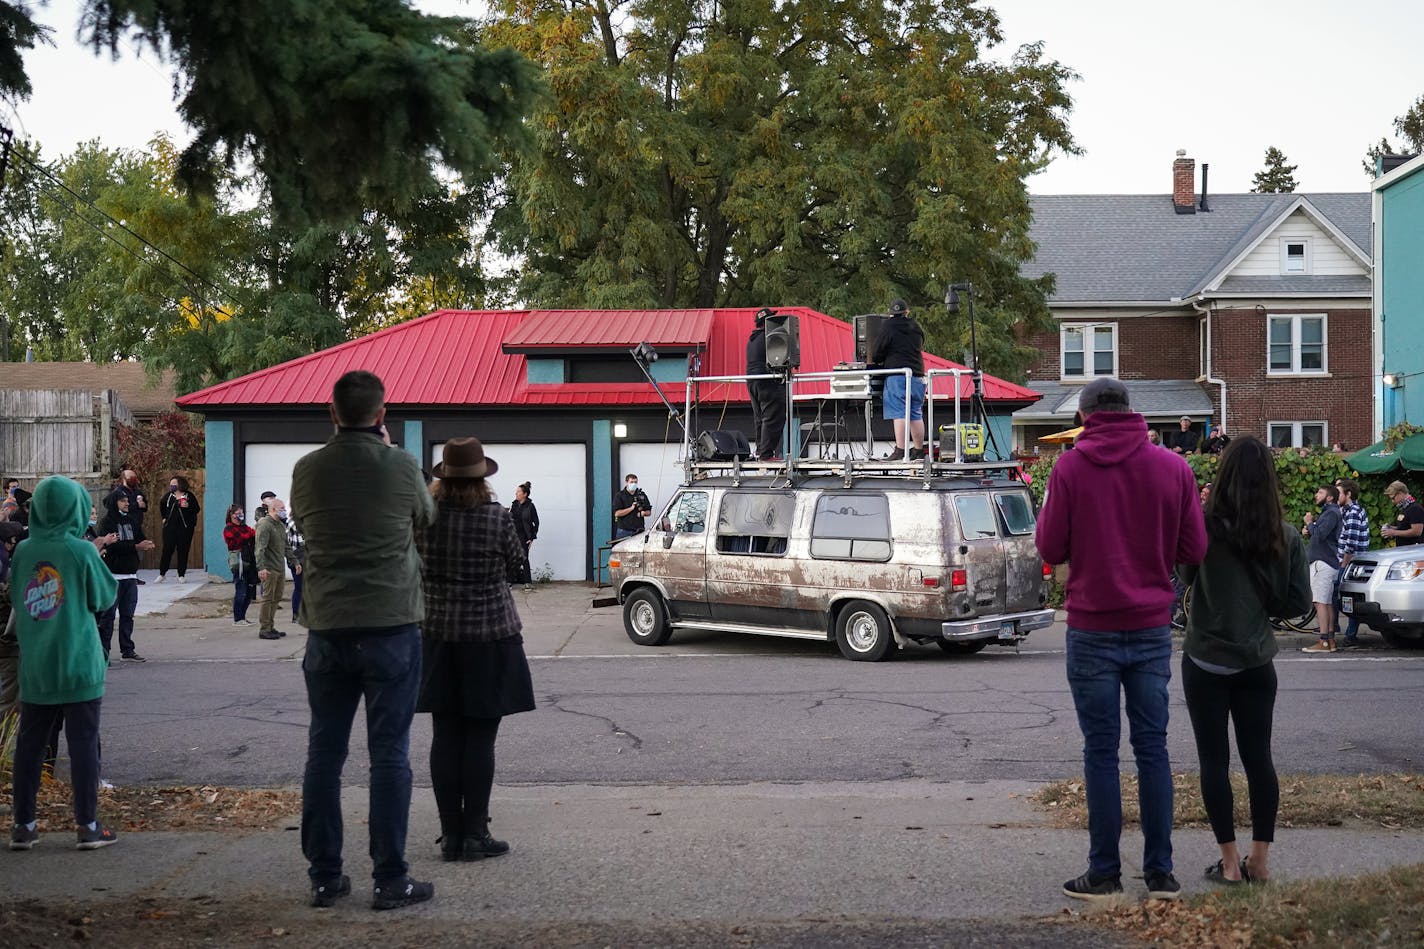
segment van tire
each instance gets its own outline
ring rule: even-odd
[[[836,630],[836,642],[843,656],[849,660],[874,662],[886,659],[891,653],[894,643],[890,621],[884,610],[876,604],[866,601],[852,601],[842,608],[837,619]]]
[[[667,643],[672,634],[665,605],[657,592],[648,588],[641,588],[632,593],[625,602],[623,612],[625,630],[632,643],[647,646],[661,646]]]
[[[971,655],[979,652],[988,645],[988,641],[953,641],[940,639],[935,642],[946,654],[957,655]]]

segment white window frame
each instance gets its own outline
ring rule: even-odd
[[[1060,325],[1060,380],[1065,381],[1090,381],[1096,378],[1108,376],[1118,377],[1119,351],[1118,323],[1092,322],[1090,323],[1065,323]],[[1109,329],[1111,334],[1112,369],[1107,373],[1098,373],[1093,370],[1094,362],[1093,357],[1098,350],[1088,348],[1088,339],[1096,339],[1097,329]],[[1070,375],[1066,368],[1066,342],[1070,331],[1082,334],[1084,342],[1084,373]]]
[[[1301,421],[1269,421],[1266,426],[1267,442],[1268,447],[1275,447],[1275,442],[1272,430],[1278,428],[1287,426],[1291,428],[1291,448],[1303,448],[1302,426],[1320,426],[1322,438],[1319,444],[1311,447],[1321,448],[1330,446],[1328,420],[1303,420]]]
[[[1285,276],[1306,275],[1313,273],[1313,264],[1312,243],[1309,238],[1299,237],[1281,237],[1279,246],[1280,260],[1280,273]],[[1291,244],[1302,244],[1304,248],[1303,259],[1303,270],[1293,270],[1289,268],[1289,261],[1290,257],[1288,250]]]
[[[1266,369],[1269,376],[1322,376],[1329,374],[1329,345],[1328,316],[1324,313],[1282,314],[1267,313],[1265,333],[1266,354]],[[1301,325],[1303,320],[1319,320],[1321,325],[1321,369],[1301,369]],[[1289,368],[1281,369],[1274,368],[1271,364],[1271,335],[1272,323],[1277,320],[1289,320],[1291,329],[1291,364]]]

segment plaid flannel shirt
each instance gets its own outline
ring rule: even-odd
[[[1357,554],[1367,550],[1370,542],[1368,517],[1363,505],[1352,501],[1343,511],[1337,549],[1342,562],[1346,553]]]
[[[415,543],[423,561],[422,581],[426,610],[423,632],[428,639],[451,642],[492,642],[515,635],[523,628],[508,585],[524,559],[524,544],[518,539],[510,512],[493,500],[466,510],[441,501],[434,525],[416,530]]]

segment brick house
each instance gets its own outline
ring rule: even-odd
[[[1100,375],[1114,375],[1129,385],[1134,405],[1155,429],[1171,433],[1185,414],[1200,434],[1224,426],[1228,432],[1254,434],[1277,448],[1340,444],[1349,450],[1370,443],[1372,432],[1371,222],[1369,193],[1212,195],[1196,186],[1195,162],[1180,152],[1173,166],[1173,192],[1159,195],[1033,195],[1035,258],[1023,268],[1026,275],[1056,274],[1056,289],[1049,302],[1059,328],[1026,339],[1040,354],[1029,374],[1029,385],[1045,398],[1013,415],[1014,445],[1031,454],[1042,435],[1071,426],[1078,386]]]

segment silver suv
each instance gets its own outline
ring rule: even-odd
[[[1378,632],[1394,647],[1424,648],[1424,545],[1411,545],[1389,549],[1371,550],[1357,555],[1346,570],[1340,586],[1341,611]]]

